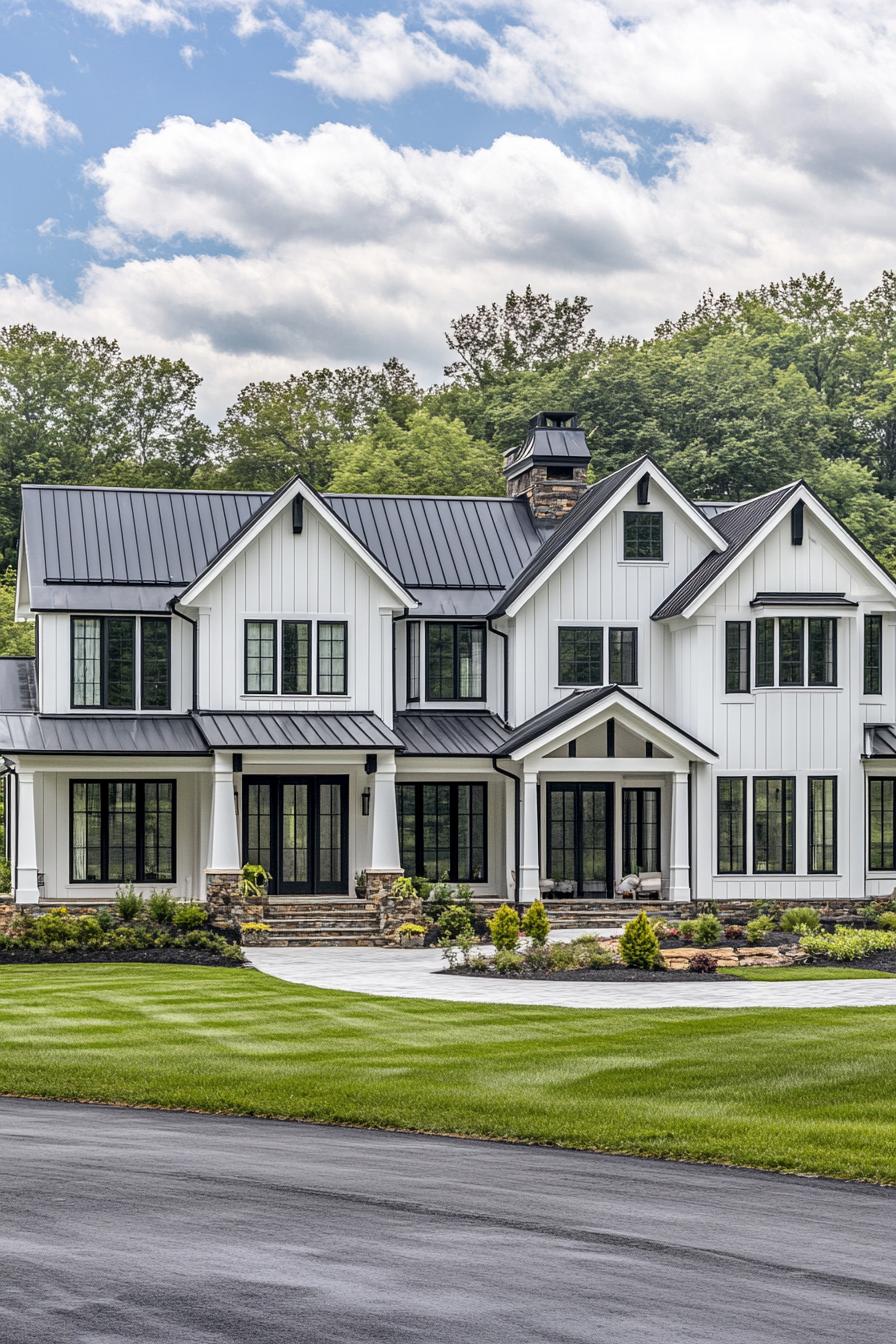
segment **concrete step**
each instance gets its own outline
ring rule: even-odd
[[[379,936],[359,936],[343,933],[334,933],[328,934],[320,931],[312,934],[280,934],[272,933],[268,938],[265,945],[272,947],[338,947],[361,946],[383,946],[389,941]]]

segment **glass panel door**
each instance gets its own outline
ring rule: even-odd
[[[581,785],[580,859],[581,865],[581,891],[583,895],[606,896],[608,891],[611,839],[609,821],[611,810],[611,800],[608,785]]]
[[[346,818],[346,781],[320,781],[317,791],[316,891],[323,893],[338,893],[347,891],[347,860],[345,840]]]
[[[547,784],[547,874],[556,883],[572,883],[576,895],[603,896],[608,894],[611,886],[613,865],[612,852],[612,784]]]
[[[262,779],[246,777],[243,788],[243,853],[245,862],[262,865],[271,875],[268,889],[271,894],[348,894],[348,781],[346,777],[273,777]]]
[[[575,786],[566,787],[557,785],[548,785],[548,813],[549,821],[548,844],[548,877],[555,882],[575,882],[577,874],[576,855],[576,813],[577,791]]]
[[[310,891],[309,784],[284,781],[281,785],[280,828],[279,856],[280,860],[279,889],[285,893]]]

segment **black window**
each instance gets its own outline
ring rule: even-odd
[[[73,708],[90,707],[121,709],[135,709],[135,666],[136,620],[132,617],[76,617],[71,621],[71,702]]]
[[[397,803],[402,866],[408,874],[423,876],[433,881],[484,882],[487,877],[487,785],[483,783],[417,783],[397,785]]]
[[[864,617],[864,682],[863,689],[865,695],[882,695],[882,616],[871,614]]]
[[[756,621],[756,685],[762,687],[770,687],[774,685],[775,677],[775,621],[771,618],[761,618]]]
[[[420,697],[420,621],[412,621],[407,624],[407,699],[408,703],[418,702]]]
[[[176,793],[174,781],[73,781],[70,787],[70,876],[72,882],[112,882],[175,881],[175,839]]]
[[[558,635],[559,644],[558,677],[560,685],[603,685],[603,626],[580,627],[564,626],[559,628]]]
[[[454,622],[426,622],[426,678],[427,700],[482,700],[485,695],[485,626],[481,624],[465,624]]]
[[[717,826],[718,870],[719,874],[741,874],[746,872],[746,780],[742,777],[719,777],[717,783]]]
[[[868,786],[868,863],[869,869],[879,871],[896,871],[896,777],[871,777]]]
[[[245,689],[247,694],[276,694],[276,671],[277,623],[273,621],[247,620],[245,624]]]
[[[808,681],[810,686],[834,686],[837,680],[837,623],[835,618],[810,618],[808,622]]]
[[[663,560],[663,513],[645,511],[631,512],[625,511],[624,516],[624,560]]]
[[[795,872],[794,857],[794,779],[790,777],[755,777],[753,784],[753,872],[758,873],[791,873]]]
[[[614,684],[631,685],[637,684],[637,629],[627,628],[609,628],[609,681]]]
[[[815,874],[832,874],[837,870],[837,781],[835,777],[811,777],[808,781],[808,872]]]
[[[141,708],[146,709],[170,709],[170,655],[171,623],[169,619],[163,619],[142,617],[141,622]]]
[[[275,894],[345,894],[348,888],[348,780],[346,776],[287,776],[265,779],[244,775],[243,794],[243,858],[246,863],[260,864],[271,875],[267,889]]]
[[[287,620],[282,623],[281,676],[281,694],[307,695],[311,693],[311,621],[297,621]]]
[[[623,873],[660,872],[660,790],[656,788],[624,788],[622,792],[623,820]]]
[[[727,694],[746,693],[750,692],[750,623],[746,621],[728,621],[725,627],[725,689]]]
[[[778,658],[778,685],[783,686],[801,686],[805,684],[804,661],[804,618],[780,618],[778,634],[779,649]]]
[[[329,622],[323,621],[318,623],[318,694],[331,694],[342,695],[347,693],[347,624],[343,622]]]

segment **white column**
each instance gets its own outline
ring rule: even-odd
[[[671,818],[669,900],[680,902],[690,901],[690,850],[688,788],[688,772],[675,772],[673,776]]]
[[[213,872],[240,871],[240,851],[234,795],[234,786],[232,764],[232,754],[228,752],[215,752],[212,806],[209,846],[208,870]]]
[[[34,771],[18,771],[17,804],[17,832],[15,882],[15,899],[17,904],[35,904],[40,900],[37,880],[38,872],[35,797],[34,793],[35,783]]]
[[[540,897],[539,833],[538,826],[538,773],[524,772],[522,792],[521,844],[522,852],[519,879],[519,894],[521,902],[532,902]]]
[[[380,755],[376,772],[372,776],[372,813],[370,870],[376,872],[402,872],[398,831],[395,782],[396,774],[394,761]]]

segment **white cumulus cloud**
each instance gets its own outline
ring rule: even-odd
[[[22,142],[44,147],[53,140],[78,137],[78,128],[54,110],[49,103],[50,93],[35,82],[24,71],[11,75],[0,74],[0,134],[8,134]]]

